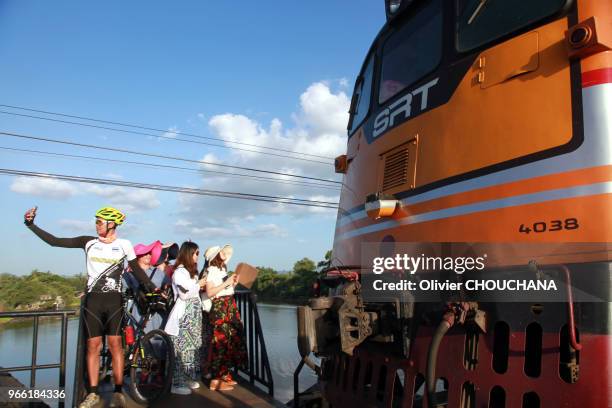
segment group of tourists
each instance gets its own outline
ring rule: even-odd
[[[210,380],[209,389],[217,391],[231,391],[236,383],[229,372],[233,368],[246,367],[247,357],[242,325],[234,297],[234,289],[238,282],[237,274],[228,275],[227,265],[234,252],[230,245],[209,247],[202,254],[196,242],[186,241],[179,247],[176,243],[162,244],[159,240],[147,245],[139,244],[133,247],[129,240],[117,238],[116,230],[125,220],[125,215],[113,207],[103,207],[95,213],[96,236],[82,236],[71,238],[57,238],[34,224],[37,207],[25,212],[24,223],[34,233],[51,246],[83,249],[86,255],[87,283],[82,316],[87,335],[87,369],[89,381],[89,393],[79,407],[84,408],[97,406],[101,401],[98,389],[102,336],[106,336],[108,348],[111,352],[114,384],[111,407],[122,407],[127,404],[122,393],[124,364],[124,354],[121,335],[123,315],[122,285],[123,279],[134,291],[168,293],[173,304],[170,312],[152,316],[144,330],[163,329],[170,337],[174,346],[175,362],[171,390],[173,394],[187,395],[200,386],[200,381]],[[197,271],[201,254],[204,267]]]

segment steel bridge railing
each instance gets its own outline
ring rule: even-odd
[[[81,298],[79,318],[79,322],[77,338],[76,356],[73,393],[72,407],[77,408],[80,402],[84,400],[87,394],[86,381],[86,373],[87,369],[86,358],[86,345],[87,341],[85,333],[85,324],[84,320],[85,316],[84,312],[85,296]]]
[[[268,389],[268,393],[272,398],[274,394],[274,387],[272,374],[264,339],[263,332],[258,312],[256,300],[256,295],[249,290],[236,290],[234,295],[244,328],[244,332],[248,353],[248,367],[244,370],[240,369],[249,379],[250,385],[255,385],[255,380]]]
[[[36,370],[59,368],[59,389],[65,389],[66,379],[66,352],[68,317],[76,314],[76,310],[61,310],[59,311],[42,311],[20,312],[0,312],[0,318],[33,318],[33,332],[32,343],[31,364],[26,366],[4,367],[0,368],[0,373],[6,373],[18,371],[30,371],[30,388],[36,387]],[[37,363],[38,331],[40,317],[53,317],[58,316],[62,318],[60,348],[60,359],[59,363],[38,365]],[[64,400],[59,400],[59,407],[64,408]]]
[[[244,333],[248,354],[248,364],[247,368],[238,370],[247,376],[251,385],[253,385],[257,382],[267,389],[268,394],[273,398],[274,392],[274,387],[272,374],[264,339],[263,332],[257,307],[256,296],[250,290],[236,290],[235,295],[236,304],[241,316],[244,327]],[[79,324],[79,332],[77,342],[77,358],[75,370],[73,407],[76,407],[78,401],[83,399],[86,394],[85,374],[85,352],[86,346],[85,341],[83,319],[83,313],[81,313],[81,318]]]

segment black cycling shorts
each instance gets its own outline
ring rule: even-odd
[[[123,315],[122,297],[120,293],[104,293],[93,292],[87,293],[83,311],[85,327],[88,339],[91,338],[106,335],[121,335],[121,331]]]

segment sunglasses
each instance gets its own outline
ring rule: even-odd
[[[105,221],[100,219],[96,219],[95,222],[96,225],[102,225],[106,222]]]

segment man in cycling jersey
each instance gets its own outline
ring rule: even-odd
[[[112,407],[126,406],[125,399],[121,392],[123,383],[124,359],[124,351],[122,346],[121,331],[123,314],[121,293],[122,277],[128,263],[133,274],[148,292],[155,291],[155,286],[138,264],[132,245],[128,240],[117,238],[115,229],[125,221],[125,215],[117,209],[110,207],[101,208],[95,215],[97,236],[82,236],[71,238],[58,238],[34,225],[37,207],[27,211],[24,217],[24,224],[40,238],[51,246],[69,248],[80,248],[85,250],[88,279],[83,311],[83,317],[87,333],[87,366],[90,389],[86,398],[79,408],[89,408],[98,405],[101,401],[98,391],[98,384],[100,364],[100,353],[102,345],[102,336],[106,334],[109,349],[112,355],[112,364],[115,387],[111,403]]]

